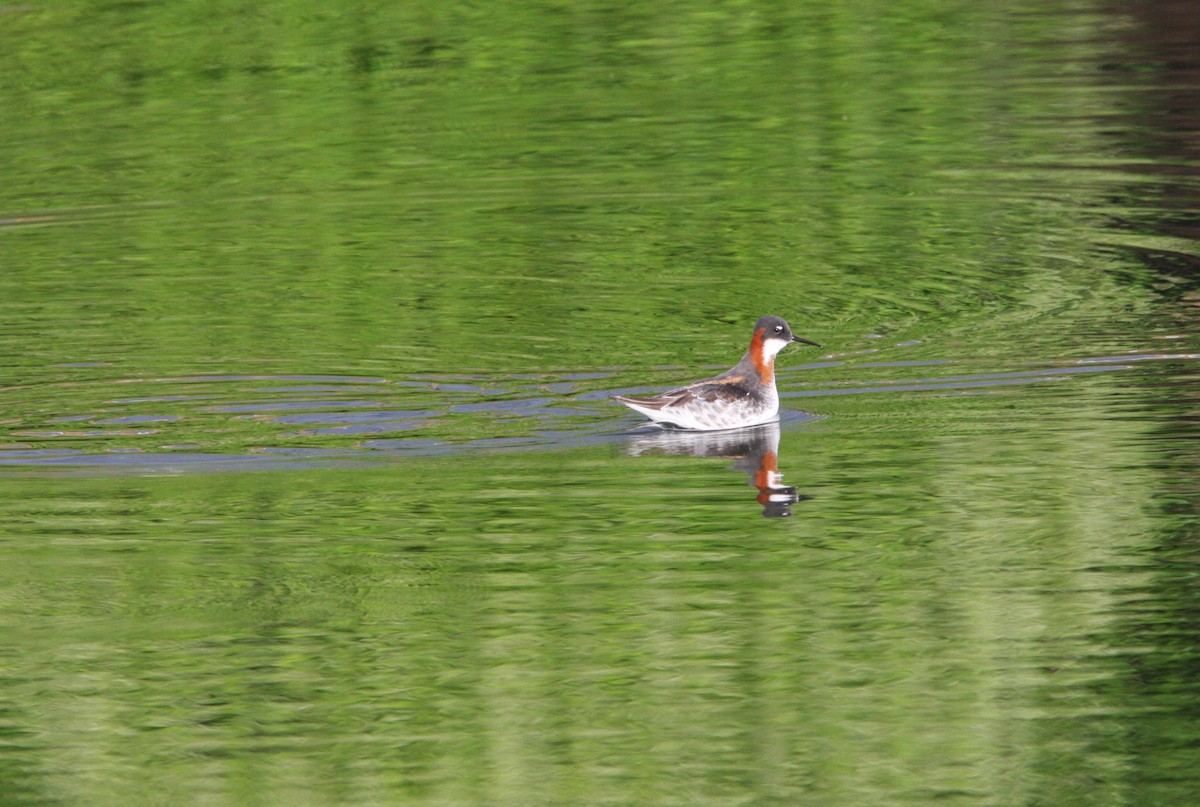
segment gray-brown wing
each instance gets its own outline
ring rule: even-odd
[[[612,395],[613,399],[623,403],[632,404],[649,409],[659,410],[668,406],[677,406],[692,399],[690,389],[686,388],[675,389],[658,396],[643,397],[639,396]]]
[[[694,400],[710,403],[724,402],[731,403],[743,400],[751,395],[741,375],[732,375],[699,381],[663,394],[662,398],[671,400],[665,406],[681,406]]]
[[[712,403],[719,402],[732,402],[743,400],[751,394],[744,383],[745,379],[739,375],[731,375],[695,382],[686,386],[670,390],[657,396],[641,397],[614,395],[615,400],[639,405],[643,407],[659,410],[666,408],[683,406],[696,400]]]

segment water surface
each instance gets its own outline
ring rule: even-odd
[[[748,6],[730,3],[334,6],[299,1],[260,5],[65,2],[0,8],[0,128],[9,156],[0,167],[0,798],[6,804],[1048,804],[1190,804],[1199,790],[1196,557],[1198,314],[1198,33],[1188,5],[847,3]],[[663,389],[733,365],[761,314],[777,313],[825,349],[791,348],[780,357],[781,423],[732,435],[662,434],[607,396]]]

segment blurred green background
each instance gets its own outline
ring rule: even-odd
[[[236,3],[50,2],[0,7],[0,554],[0,804],[714,804],[1190,804],[1197,781],[1196,390],[1197,35],[1186,4],[850,2]],[[803,496],[792,519],[767,520],[734,460],[639,451],[636,417],[604,399],[612,390],[663,388],[733,364],[760,314],[777,313],[826,350],[792,349],[778,360],[784,404],[817,417],[784,419],[778,467]]]

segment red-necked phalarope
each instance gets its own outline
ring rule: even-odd
[[[668,391],[660,395],[647,397],[614,395],[614,399],[659,423],[692,430],[716,430],[737,428],[761,424],[775,419],[778,413],[779,401],[774,378],[774,361],[776,354],[793,341],[821,347],[818,343],[793,335],[787,322],[777,316],[764,316],[756,323],[749,348],[738,364],[723,374]]]

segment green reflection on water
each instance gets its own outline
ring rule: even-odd
[[[107,7],[69,3],[6,14],[5,116],[0,125],[12,157],[0,170],[0,202],[27,225],[7,234],[8,270],[0,283],[6,316],[40,323],[36,344],[22,333],[4,340],[24,373],[60,361],[135,359],[138,372],[188,372],[270,359],[280,371],[376,366],[394,370],[553,369],[713,361],[730,342],[718,322],[750,323],[769,307],[829,344],[873,330],[908,338],[981,327],[1044,334],[1046,317],[1095,317],[1147,303],[1143,293],[1111,276],[1132,269],[1093,249],[1100,217],[1086,208],[1124,178],[1118,171],[1072,175],[1070,193],[1043,191],[1047,163],[1077,158],[1104,165],[1101,136],[1069,118],[1075,109],[1095,115],[1113,100],[1085,74],[1104,46],[1087,43],[1104,20],[1084,13],[1022,16],[1003,4],[778,6],[664,3],[648,8],[581,5],[493,9],[438,3],[333,11],[324,4],[276,3],[252,15],[219,5]],[[1043,41],[1066,39],[1050,75]],[[1039,354],[1059,359],[1063,345],[1052,343]]]
[[[15,771],[60,798],[117,801],[132,789],[232,801],[306,798],[339,803],[727,803],[746,798],[813,803],[922,803],[935,798],[992,803],[1073,803],[1121,797],[1132,770],[1121,724],[1139,714],[1111,653],[1139,651],[1116,617],[1133,589],[1151,580],[1137,555],[1154,523],[1143,509],[1156,480],[1136,463],[1150,424],[1117,414],[1142,398],[1094,380],[1091,395],[1013,392],[941,401],[924,397],[883,409],[902,429],[854,416],[786,433],[779,463],[791,481],[812,496],[786,524],[759,519],[744,477],[719,459],[624,457],[618,448],[411,460],[389,469],[151,478],[8,479],[0,506],[13,524],[1,575],[4,632],[21,652],[8,658],[8,725],[22,727]],[[1001,415],[1017,400],[1026,408],[1016,430]],[[1064,418],[1064,401],[1093,401]],[[57,770],[38,770],[50,754]]]
[[[323,398],[329,410],[439,410],[412,438],[448,441],[528,435],[530,420],[450,408],[516,395],[513,373],[615,372],[562,391],[558,376],[525,380],[524,393],[556,400],[622,385],[666,385],[741,354],[747,325],[767,310],[787,316],[797,331],[851,355],[850,364],[781,374],[791,390],[1023,370],[1026,363],[1151,349],[1183,326],[1158,314],[1158,277],[1108,245],[1140,182],[1110,148],[1123,97],[1096,77],[1126,19],[1078,4],[396,4],[64,3],[0,8],[0,168],[2,443],[43,448],[240,453],[265,446],[357,448],[359,434],[284,435],[302,428],[233,408],[318,395],[264,396],[228,375],[261,375],[263,387],[298,385],[285,375],[362,377]],[[1190,372],[1175,365],[1040,386],[794,399],[827,419],[784,432],[779,468],[807,496],[790,521],[764,521],[744,476],[722,460],[626,456],[623,444],[390,459],[381,467],[151,477],[15,469],[0,478],[1,792],[10,803],[180,803],[681,804],[1170,803],[1194,785],[1193,599],[1175,564],[1194,539],[1194,452],[1155,433],[1168,420],[1178,435],[1194,401],[1164,399]],[[370,383],[476,371],[486,392]],[[142,435],[92,424],[132,414],[156,418]],[[597,409],[569,422],[618,430],[625,415]],[[956,364],[866,369],[876,347],[880,358]],[[1179,248],[1176,240],[1126,233],[1122,244]]]

